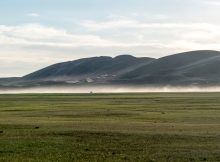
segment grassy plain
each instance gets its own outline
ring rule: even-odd
[[[69,162],[73,161],[100,162],[128,161],[135,162],[171,161],[175,162],[202,161],[220,161],[220,93],[141,93],[139,94],[26,94],[0,95],[0,162],[46,162],[51,161],[56,162]]]

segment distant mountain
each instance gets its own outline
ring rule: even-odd
[[[151,58],[138,58],[128,55],[122,55],[114,58],[108,57],[102,57],[104,56],[98,57],[86,58],[68,62],[60,63],[47,67],[43,69],[30,74],[23,77],[23,79],[34,80],[32,79],[57,80],[66,80],[67,78],[71,79],[89,77],[96,77],[102,75],[120,75],[152,62],[155,59]]]
[[[41,82],[41,83],[52,84],[51,82],[56,83],[81,84],[84,83],[109,83],[116,78],[142,66],[146,65],[150,63],[156,59],[144,57],[139,58],[129,55],[121,55],[114,58],[110,57],[105,57],[103,56],[99,57],[85,58],[73,61],[66,62],[55,64],[40,70],[32,73],[25,76],[20,79],[20,83],[33,84]]]
[[[0,87],[4,87],[11,86],[14,82],[14,85],[18,85],[16,83],[22,78],[16,77],[12,77],[10,78],[0,78]]]
[[[116,84],[125,85],[183,85],[220,85],[220,52],[204,50],[205,51],[194,51],[181,53],[168,56],[157,59],[144,57],[139,58],[129,55],[121,55],[113,58],[103,56],[99,57],[85,58],[73,61],[65,62],[52,65],[32,73],[20,78],[0,79],[0,86],[33,86],[56,85],[89,85],[87,84],[98,85]]]
[[[216,51],[190,51],[192,52],[187,52],[168,56],[160,58],[147,65],[145,65],[121,76],[119,80],[123,80],[125,82],[137,83],[154,84],[170,84],[168,85],[177,84],[220,84],[220,52]]]

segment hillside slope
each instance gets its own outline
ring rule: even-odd
[[[23,81],[66,81],[70,83],[85,82],[104,82],[108,81],[125,74],[151,62],[155,59],[151,58],[138,58],[128,55],[122,55],[114,58],[108,57],[102,57],[104,56],[98,57],[86,58],[73,61],[66,62],[55,64],[40,70],[27,75],[22,78]]]
[[[220,85],[220,52],[216,51],[209,51],[194,51],[181,53],[168,56],[157,59],[149,58],[139,58],[129,55],[123,55],[112,58],[103,56],[99,57],[86,58],[73,61],[65,62],[52,65],[32,73],[20,78],[10,79],[2,79],[0,82],[0,86],[37,86],[60,85],[87,85],[85,84],[102,85],[116,84],[125,85],[174,85]]]
[[[220,71],[218,70],[220,67],[220,52],[216,51],[190,51],[192,52],[187,52],[168,56],[160,58],[156,60],[149,64],[143,66],[125,74],[121,76],[119,80],[121,81],[133,83],[161,84],[191,84],[220,83]]]

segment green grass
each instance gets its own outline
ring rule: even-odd
[[[220,161],[220,93],[152,93],[146,94],[141,94],[31,94],[9,95],[0,95],[0,162],[33,162],[37,161],[42,162],[54,161],[67,162],[75,161],[108,162],[118,161],[145,162],[156,161],[160,162],[167,161],[179,162],[198,161]]]

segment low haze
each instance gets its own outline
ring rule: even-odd
[[[191,86],[183,86],[185,87],[177,86],[162,86],[164,87],[159,86],[155,87],[149,86],[102,86],[91,86],[75,87],[65,86],[67,87],[61,86],[59,87],[55,86],[51,86],[49,87],[44,87],[24,88],[10,88],[0,89],[0,94],[24,94],[28,93],[28,94],[32,93],[37,94],[45,94],[49,93],[51,94],[56,93],[60,94],[61,93],[69,94],[68,93],[72,94],[77,93],[75,94],[82,93],[88,93],[92,95],[94,94],[105,93],[103,94],[114,93],[159,93],[157,92],[164,93],[185,93],[198,92],[202,93],[207,92],[207,93],[212,92],[220,92],[220,86],[205,87]]]
[[[185,51],[207,49],[220,50],[219,44],[220,34],[218,27],[220,23],[220,2],[217,0],[140,0],[110,0],[61,0],[9,0],[0,2],[0,60],[1,58],[0,73],[0,77],[22,76],[36,70],[54,63],[86,57],[99,56],[115,56],[121,54],[131,54],[136,56],[157,58],[163,56]]]

